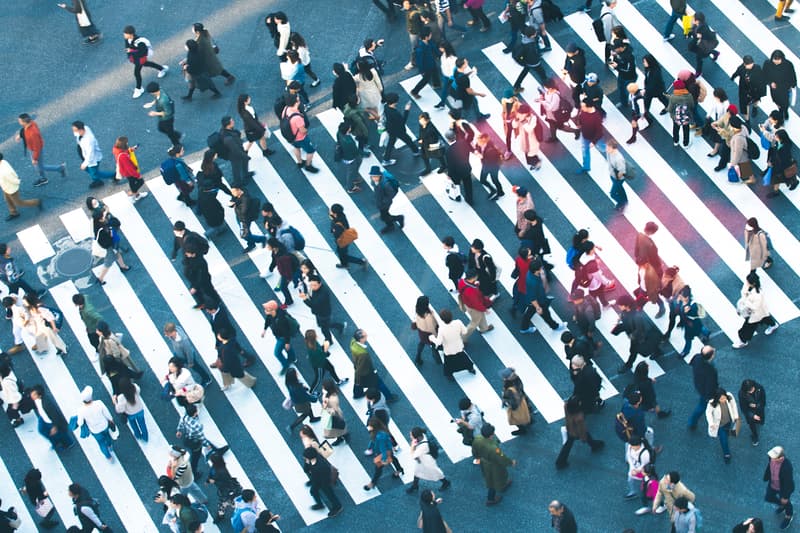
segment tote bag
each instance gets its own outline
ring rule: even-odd
[[[86,11],[82,1],[79,0],[79,4],[81,11],[76,14],[77,22],[80,27],[88,27],[92,25],[92,23],[86,13]]]

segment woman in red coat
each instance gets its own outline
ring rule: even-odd
[[[145,183],[140,173],[138,163],[135,156],[135,151],[138,147],[138,144],[130,148],[127,137],[118,137],[113,148],[113,154],[115,158],[117,166],[117,180],[127,178],[130,189],[127,194],[134,203],[147,195],[147,192],[138,192]]]

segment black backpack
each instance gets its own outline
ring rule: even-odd
[[[291,125],[291,120],[293,117],[298,115],[302,117],[304,121],[304,127],[308,128],[308,120],[306,116],[299,112],[288,113],[284,112],[280,121],[280,131],[282,135],[288,142],[295,142],[296,134]]]
[[[434,459],[438,459],[440,450],[439,444],[431,436],[427,436],[428,450],[429,455]]]
[[[570,118],[573,110],[573,103],[570,97],[565,96],[559,92],[559,104],[557,110],[555,111],[554,116],[559,123],[563,123],[567,122]]]
[[[747,144],[746,149],[748,157],[751,161],[757,160],[761,156],[760,150],[757,144],[749,137],[747,137]]]
[[[97,242],[102,248],[107,250],[113,246],[113,237],[111,229],[109,226],[103,226],[98,230],[97,237]]]
[[[216,153],[219,158],[227,160],[229,159],[229,152],[226,146],[225,146],[221,131],[213,131],[207,138],[207,146]]]

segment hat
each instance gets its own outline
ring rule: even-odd
[[[730,104],[727,109],[728,112],[732,115],[737,115],[738,113],[738,109],[736,105],[732,104]]]
[[[735,129],[740,129],[743,127],[743,123],[742,119],[737,116],[732,116],[729,121],[729,126]]]
[[[784,453],[784,449],[780,446],[775,446],[767,452],[767,454],[770,458],[771,459],[777,459],[780,457],[782,457]]]
[[[93,392],[93,388],[90,386],[86,386],[81,392],[81,400],[85,403],[91,402],[92,400]]]
[[[503,93],[503,98],[509,99],[515,96],[515,93],[513,88],[507,88]]]
[[[650,221],[646,223],[644,228],[644,232],[648,234],[652,234],[656,232],[659,228],[658,224],[654,222]]]
[[[530,106],[526,103],[523,104],[522,103],[518,109],[518,113],[521,114],[532,114],[532,110]]]
[[[151,93],[151,94],[159,91],[160,87],[158,83],[156,82],[152,82],[148,83],[145,89],[147,93]]]
[[[590,83],[597,83],[599,78],[597,74],[595,73],[590,73],[586,75],[585,80]]]
[[[567,44],[565,49],[567,53],[573,53],[577,52],[578,48],[577,44],[575,42],[571,42]]]
[[[506,380],[510,378],[515,373],[515,369],[512,367],[507,367],[502,369],[499,373],[499,375],[502,379]]]
[[[268,312],[272,312],[277,310],[278,309],[278,305],[277,301],[273,300],[270,300],[264,304],[264,309]]]
[[[676,89],[686,89],[686,85],[684,81],[679,79],[680,80],[675,80],[673,83],[673,88]]]
[[[372,176],[380,176],[383,174],[379,166],[375,165],[374,165],[370,167],[369,175]]]
[[[516,193],[519,197],[523,197],[527,195],[528,191],[527,190],[524,186],[519,186],[515,185],[513,186],[512,187],[512,192]]]
[[[633,297],[627,294],[624,294],[617,299],[617,305],[622,306],[633,308],[635,304]]]
[[[693,74],[691,70],[687,69],[683,69],[678,72],[677,78],[681,80],[687,80],[692,77]]]

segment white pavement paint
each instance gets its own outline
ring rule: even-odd
[[[90,238],[94,238],[92,231],[92,225],[91,221],[87,216],[83,208],[77,208],[73,210],[60,215],[60,219],[67,230],[71,238],[77,243]]]
[[[2,459],[0,459],[0,487],[4,487],[3,492],[3,506],[6,510],[10,507],[14,507],[21,524],[20,531],[33,531],[33,525],[39,520],[38,515],[35,522],[28,509],[18,488],[22,486],[22,483],[17,484],[12,477]],[[23,496],[26,500],[28,496]],[[68,525],[74,524],[74,521]]]
[[[45,234],[40,226],[36,224],[17,233],[18,237],[30,259],[35,264],[56,254]]]

